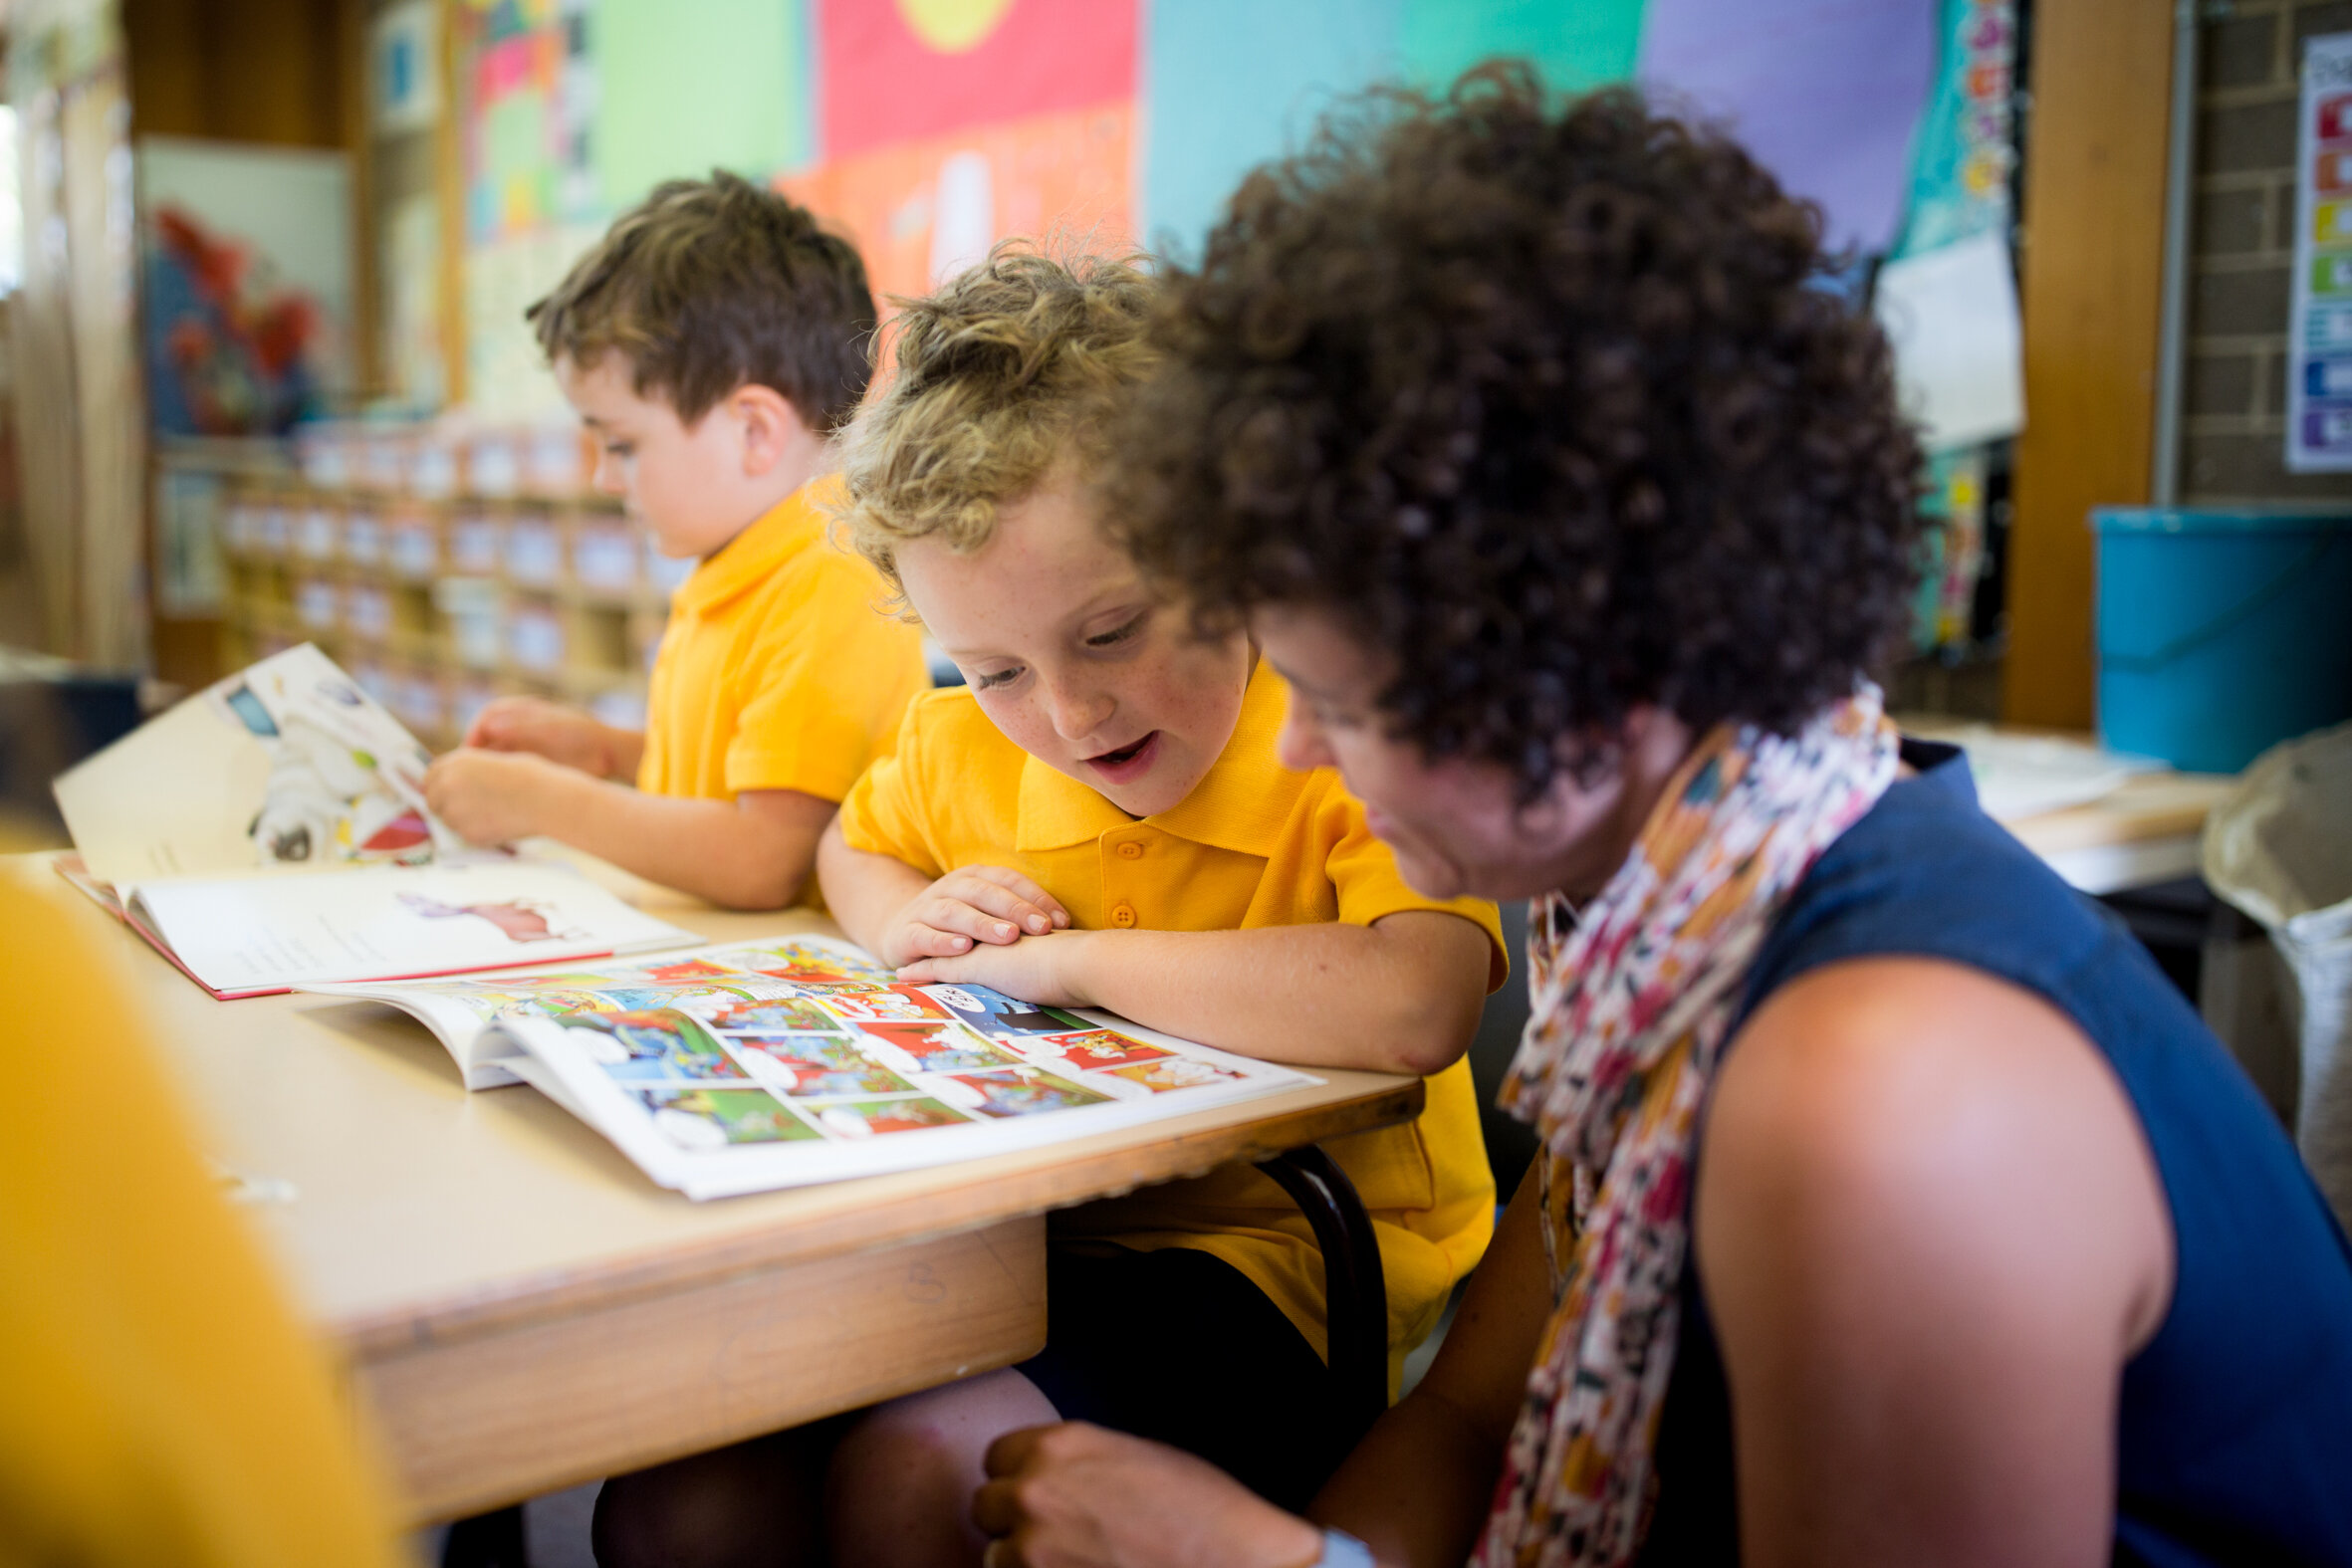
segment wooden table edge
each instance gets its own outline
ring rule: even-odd
[[[2004,824],[2021,843],[2040,856],[2084,848],[2138,843],[2199,834],[2214,809],[2236,782],[2225,776],[2163,775],[2164,787],[2185,797],[2136,807],[2129,795],[2033,814]]]
[[[1265,1119],[1244,1120],[1108,1151],[1071,1153],[1052,1148],[1017,1157],[1017,1167],[900,1205],[877,1226],[875,1211],[848,1206],[816,1218],[797,1218],[723,1240],[700,1239],[634,1255],[591,1270],[520,1274],[481,1290],[386,1310],[326,1319],[319,1326],[353,1358],[360,1361],[512,1330],[533,1322],[725,1281],[730,1277],[843,1254],[909,1244],[1200,1174],[1228,1162],[1260,1160],[1309,1143],[1407,1121],[1421,1112],[1427,1095],[1422,1079],[1399,1078],[1360,1093]],[[1098,1165],[1108,1157],[1128,1163],[1114,1183],[1104,1183]]]

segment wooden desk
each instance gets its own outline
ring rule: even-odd
[[[2136,776],[2105,796],[2089,803],[2023,817],[2006,823],[2012,832],[2072,885],[2098,896],[2196,874],[2201,864],[2201,837],[2206,816],[2237,783],[2233,777],[2158,773]]]
[[[297,996],[217,1004],[32,856],[12,858],[6,872],[32,880],[118,961],[128,996],[186,1085],[213,1155],[243,1175],[290,1184],[292,1196],[254,1209],[303,1305],[345,1353],[418,1522],[455,1517],[1021,1360],[1044,1344],[1044,1212],[1415,1115],[1423,1100],[1419,1080],[1333,1070],[1324,1085],[1089,1140],[937,1169],[697,1205],[653,1186],[599,1136],[529,1087],[466,1094],[445,1051],[421,1026],[389,1008]],[[830,926],[810,915],[734,916],[601,872],[642,892],[645,905],[715,941]]]
[[[2234,778],[2164,771],[2130,772],[2132,764],[2101,751],[2090,735],[1971,723],[1929,713],[1897,716],[1906,735],[1970,748],[1985,807],[2074,887],[2097,896],[2187,876],[2198,871],[2204,818],[2234,786]]]

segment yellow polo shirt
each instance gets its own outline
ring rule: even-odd
[[[290,1310],[254,1236],[201,1166],[189,1129],[135,1017],[123,1016],[124,983],[83,942],[77,915],[20,882],[21,872],[0,872],[0,946],[21,986],[12,986],[8,1094],[0,1097],[0,1564],[74,1564],[89,1568],[298,1568],[319,1563],[383,1568],[411,1562],[396,1534],[389,1492],[353,1411],[334,1391],[329,1357]],[[104,1073],[93,1077],[94,1057],[73,1042],[104,1042]]]
[[[793,789],[838,801],[874,758],[887,751],[908,700],[929,685],[917,627],[878,611],[888,587],[867,562],[830,543],[822,504],[838,479],[816,480],[779,504],[701,563],[675,594],[651,675],[645,743],[637,784],[647,793],[730,800],[745,790]]]
[[[1001,864],[1029,875],[1067,908],[1077,929],[1226,930],[1337,921],[1366,925],[1397,911],[1439,909],[1475,922],[1494,944],[1490,986],[1500,985],[1507,965],[1496,907],[1480,900],[1434,901],[1411,891],[1334,772],[1294,773],[1280,766],[1275,749],[1288,690],[1262,663],[1251,679],[1234,735],[1203,781],[1174,808],[1132,819],[1096,790],[1021,751],[988,720],[967,688],[932,691],[911,704],[892,756],[876,765],[844,799],[839,820],[850,847],[899,859],[932,878],[970,864]],[[1413,1123],[1332,1140],[1326,1149],[1348,1173],[1377,1226],[1388,1296],[1392,1367],[1433,1329],[1454,1284],[1474,1266],[1491,1236],[1495,1199],[1467,1059],[1427,1079],[1427,1108]],[[1322,1263],[1306,1219],[1277,1186],[1247,1166],[1231,1165],[1202,1178],[1158,1187],[1056,1216],[1056,1233],[1149,1249],[1192,1246],[1231,1262],[1259,1286],[1322,1353],[1325,1341]]]

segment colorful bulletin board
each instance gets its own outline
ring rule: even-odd
[[[2352,33],[2311,39],[2305,45],[2300,102],[2296,254],[2289,345],[2289,416],[2285,465],[2293,472],[2352,471]]]
[[[823,161],[779,183],[860,240],[878,294],[916,294],[982,256],[1003,235],[1063,235],[1104,249],[1131,246],[1136,238],[1131,195],[1137,72],[1137,0],[814,0]]]
[[[1247,169],[1300,143],[1333,100],[1381,80],[1439,87],[1482,58],[1529,56],[1562,89],[1638,79],[1746,136],[1795,190],[1824,202],[1834,236],[1875,252],[1895,241],[1912,169],[1912,138],[1938,66],[1937,0],[463,0],[458,43],[465,147],[469,388],[486,415],[551,411],[550,390],[518,316],[609,219],[662,178],[724,167],[773,181],[846,229],[864,250],[879,293],[920,293],[1006,235],[1061,235],[1104,249],[1139,243],[1179,253],[1196,246]]]

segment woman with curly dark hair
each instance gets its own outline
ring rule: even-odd
[[[1195,271],[1177,271],[1155,331],[1169,361],[1132,412],[1112,492],[1138,555],[1213,623],[1241,617],[1294,692],[1285,760],[1339,768],[1422,892],[1533,898],[1532,1018],[1502,1097],[1544,1141],[1427,1380],[1384,1418],[1300,1520],[1182,1455],[1080,1426],[1002,1439],[975,1506],[997,1568],[1107,1564],[1994,1564],[2352,1562],[2352,1256],[2318,1195],[2253,1089],[2133,942],[1981,813],[1958,754],[1902,743],[1866,677],[1906,614],[1919,453],[1896,408],[1884,339],[1822,281],[1818,220],[1734,145],[1612,91],[1559,110],[1521,72],[1471,76],[1440,106],[1392,96],[1246,183]]]

